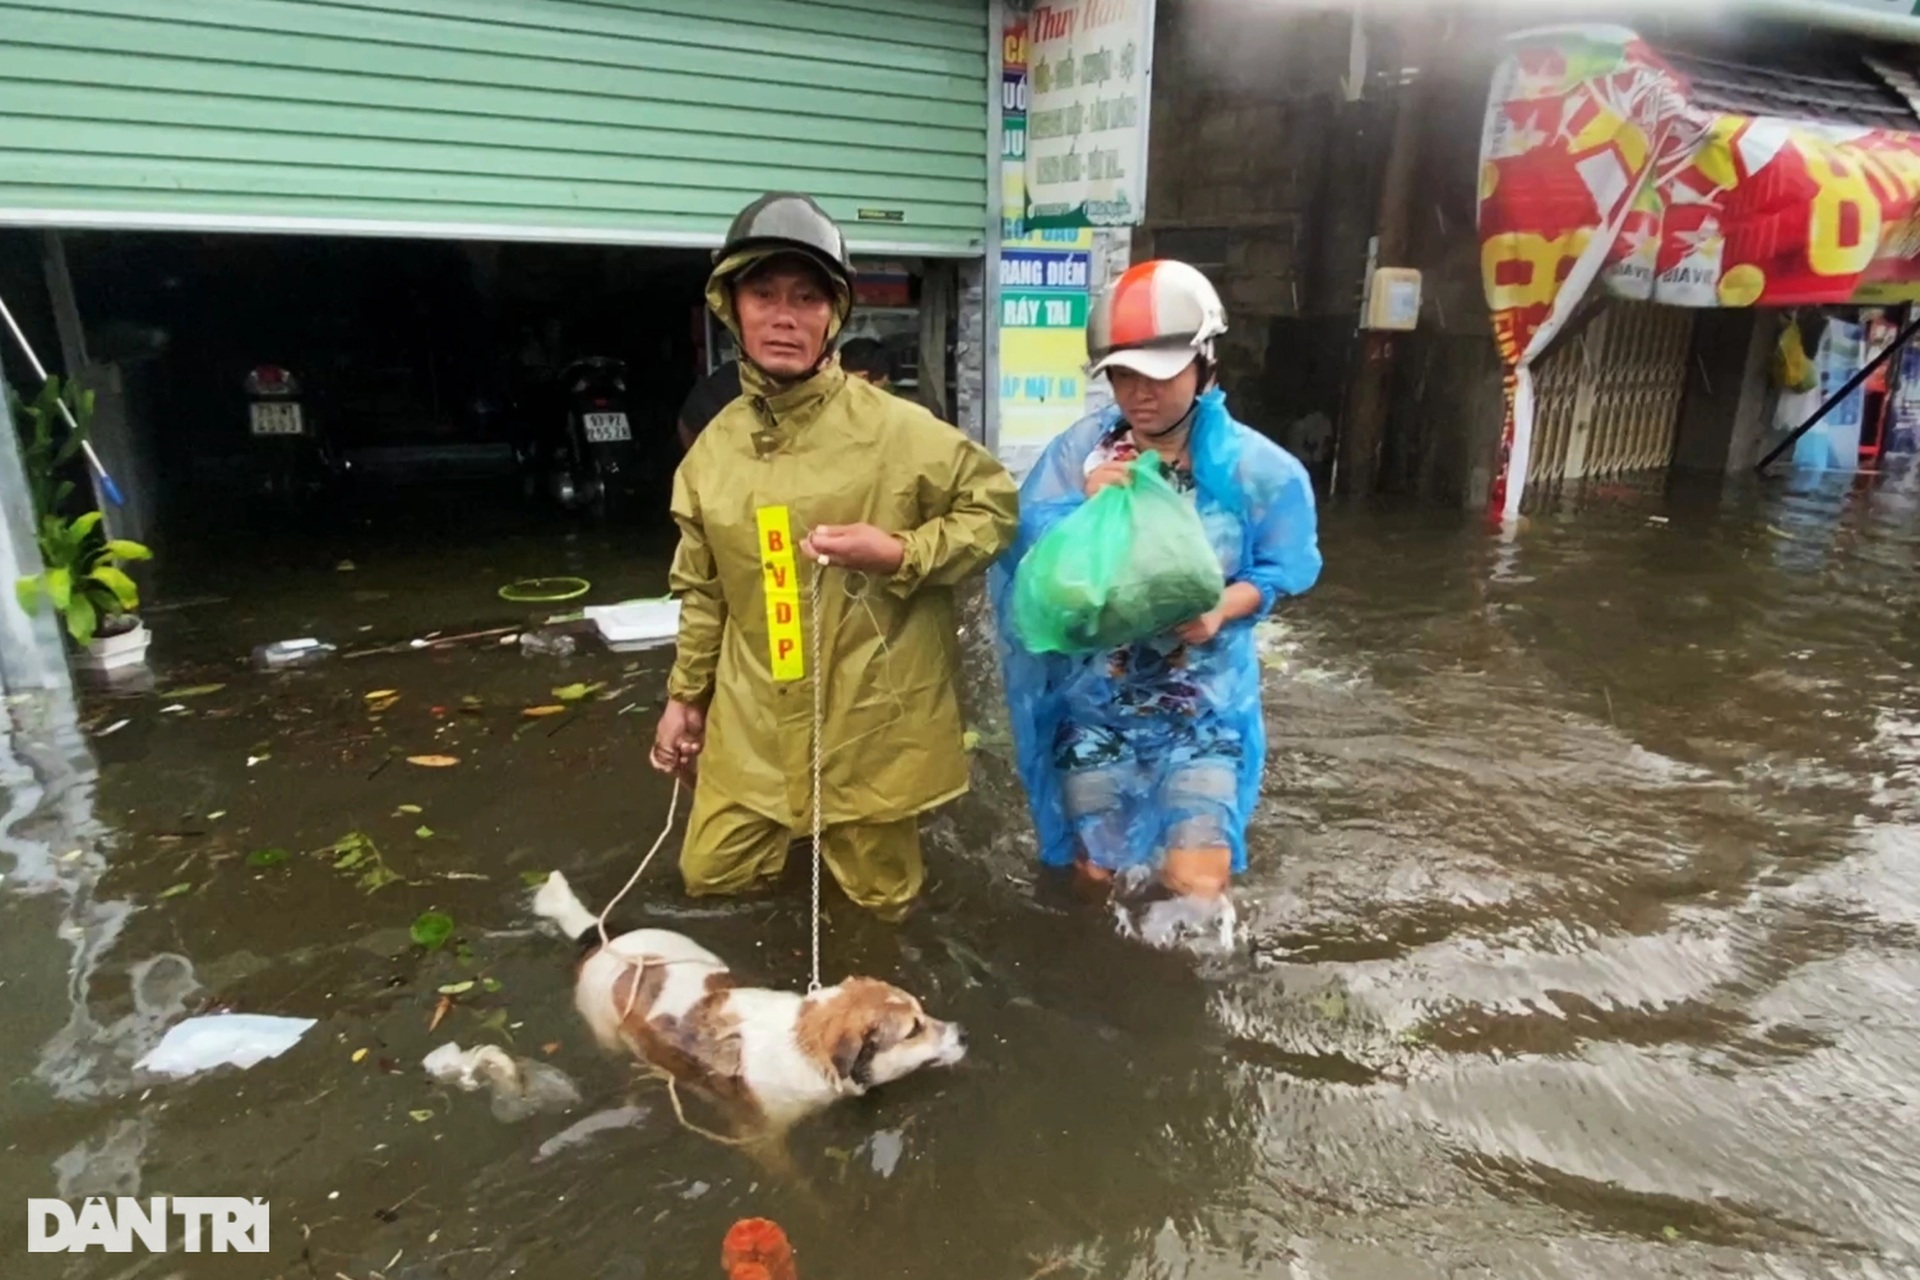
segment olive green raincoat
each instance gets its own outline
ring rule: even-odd
[[[825,824],[898,822],[964,793],[969,777],[957,691],[959,656],[952,586],[983,569],[1009,545],[1017,527],[1017,488],[989,452],[914,404],[846,375],[835,361],[803,382],[781,389],[743,362],[743,394],[711,421],[677,471],[671,509],[682,533],[670,579],[683,608],[669,695],[709,706],[698,788],[796,831],[811,823],[813,682],[825,675],[821,818]],[[907,558],[897,575],[874,578],[808,561],[797,548],[813,526],[869,523],[903,539]],[[821,583],[821,633],[817,663],[810,591]],[[799,637],[801,671],[776,646]],[[785,507],[787,527],[767,533]]]

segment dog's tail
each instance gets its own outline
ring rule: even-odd
[[[597,945],[599,937],[599,919],[584,905],[561,873],[554,870],[534,895],[533,910],[536,915],[553,922],[570,938],[584,946],[590,941]]]

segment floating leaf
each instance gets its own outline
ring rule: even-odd
[[[401,880],[400,876],[382,863],[376,862],[361,875],[357,883],[362,890],[370,893]]]
[[[561,1042],[555,1041],[553,1042],[548,1042],[542,1046],[542,1050],[545,1055],[551,1056],[558,1052],[561,1047]]]
[[[1664,1238],[1669,1241],[1676,1241],[1680,1239],[1682,1233],[1674,1226],[1669,1225],[1664,1227],[1662,1233]]]
[[[363,1047],[356,1050],[351,1056],[351,1061],[356,1064],[360,1063],[368,1056],[369,1050]]]
[[[184,699],[205,696],[224,690],[227,686],[223,683],[212,683],[201,685],[172,689],[160,692],[157,696],[168,699]]]
[[[410,928],[410,934],[413,942],[429,950],[438,950],[446,944],[454,932],[455,924],[450,915],[436,911],[426,911],[416,918]]]
[[[400,700],[398,695],[387,697],[369,702],[367,708],[370,714],[379,714],[391,709]]]
[[[478,1021],[481,1029],[495,1032],[510,1043],[515,1040],[508,1023],[508,1012],[503,1008],[497,1008]]]
[[[409,815],[419,815],[424,812],[420,806],[411,804],[402,804],[397,807],[396,812],[400,814]]]
[[[563,703],[583,700],[596,691],[604,687],[604,682],[596,682],[592,684],[578,683],[552,688],[552,695]]]
[[[355,848],[342,853],[338,856],[334,865],[336,870],[351,870],[361,865],[366,859],[365,849]]]
[[[416,828],[415,835],[421,839],[431,839],[435,834],[432,828],[424,824]]]
[[[227,811],[223,810],[219,810],[208,814],[207,817],[209,821],[217,821],[226,816]]]
[[[476,984],[472,979],[440,986],[437,990],[440,995],[451,996],[464,994],[472,990]]]
[[[483,991],[490,994],[497,993],[503,989],[503,984],[495,978],[488,976],[481,979],[480,984]]]
[[[963,732],[962,741],[963,748],[968,751],[976,750],[979,746],[981,739],[978,731],[969,729]]]
[[[431,1110],[419,1109],[409,1111],[409,1116],[417,1122],[425,1122],[431,1120],[434,1114]]]
[[[195,887],[192,882],[179,882],[168,887],[158,895],[161,900],[173,898],[191,892]]]
[[[391,689],[382,689],[368,692],[362,696],[369,702],[399,697],[399,691]]]
[[[540,718],[565,713],[567,706],[554,704],[556,705],[544,705],[525,708],[522,713],[524,717],[533,718]]]
[[[548,873],[534,870],[520,872],[520,878],[524,886],[531,888],[536,888],[544,884],[548,878]]]
[[[428,1029],[429,1034],[435,1031],[453,1007],[453,1002],[450,996],[441,996],[438,1001],[431,1017]]]
[[[288,860],[289,852],[283,848],[266,848],[250,852],[245,860],[247,866],[262,869],[278,865]]]
[[[417,766],[431,768],[443,768],[455,766],[460,762],[457,757],[442,755],[421,755],[407,757],[407,762]]]

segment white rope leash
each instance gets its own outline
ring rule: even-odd
[[[667,819],[659,836],[624,886],[608,903],[598,918],[597,922],[601,946],[605,948],[608,944],[606,921],[620,901],[637,883],[654,857],[665,842],[673,827],[682,785],[679,777],[675,775]]]
[[[822,790],[825,669],[821,657],[823,651],[822,616],[822,581],[828,560],[822,555],[810,576],[811,607],[813,708],[812,733],[811,897],[810,902],[811,968],[808,992],[821,989],[821,946]]]

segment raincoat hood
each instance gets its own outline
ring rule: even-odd
[[[789,384],[773,378],[748,358],[733,299],[733,289],[738,279],[756,267],[776,257],[791,256],[806,260],[822,273],[830,283],[835,297],[834,313],[826,334],[826,350],[817,369],[833,361],[833,343],[851,315],[853,307],[851,288],[839,272],[803,249],[781,245],[763,245],[738,250],[722,258],[710,273],[705,292],[708,307],[734,338],[739,352],[743,391],[756,396],[769,396]]]

